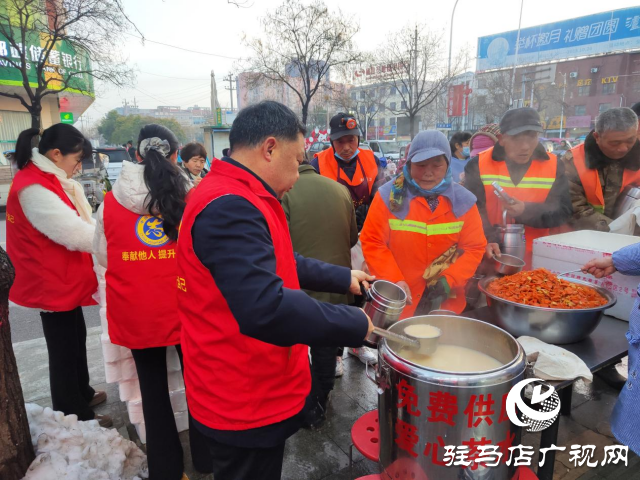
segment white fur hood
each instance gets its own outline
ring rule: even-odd
[[[118,178],[113,187],[113,194],[118,203],[128,210],[139,215],[148,214],[148,197],[149,191],[144,181],[144,172],[145,166],[137,163],[133,163],[129,161],[122,161],[123,166]]]

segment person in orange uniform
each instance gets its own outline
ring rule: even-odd
[[[487,243],[483,233],[482,221],[476,205],[475,196],[452,180],[450,146],[445,136],[439,131],[425,131],[418,134],[411,143],[407,161],[401,173],[393,180],[381,186],[372,204],[361,235],[364,256],[371,273],[378,278],[393,282],[402,287],[407,294],[408,303],[402,314],[402,318],[424,314],[439,308],[461,313],[466,306],[464,287],[481,263]]]
[[[544,148],[539,142],[539,134],[543,131],[538,112],[531,108],[512,109],[505,113],[500,122],[500,134],[496,145],[469,161],[465,168],[465,185],[478,199],[477,205],[483,220],[485,234],[489,242],[488,255],[493,254],[500,255],[500,233],[496,227],[503,224],[503,212],[507,213],[507,223],[525,224],[526,253],[524,259],[531,268],[533,240],[550,234],[550,229],[562,226],[569,220],[572,212],[571,201],[563,164],[552,154],[546,152]],[[511,205],[499,199],[494,193],[493,182],[498,183],[512,199]]]
[[[330,133],[329,137],[332,147],[315,155],[310,164],[322,175],[346,186],[351,195],[356,212],[360,230],[366,216],[368,208],[376,192],[374,187],[379,171],[379,163],[372,151],[359,148],[361,134],[360,129],[355,118],[345,113],[339,113],[330,120]]]

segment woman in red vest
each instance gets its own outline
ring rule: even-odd
[[[176,280],[177,272],[176,255],[178,230],[185,206],[185,198],[190,187],[188,180],[176,163],[179,143],[175,135],[163,126],[153,124],[143,127],[139,136],[135,162],[124,162],[119,178],[99,210],[94,248],[100,264],[106,268],[107,317],[111,342],[131,349],[139,378],[147,437],[148,464],[151,478],[177,480],[183,477],[183,454],[170,400],[167,374],[166,347],[176,347],[180,353],[180,323],[178,317]]]
[[[86,327],[81,306],[95,305],[92,295],[98,290],[91,254],[95,227],[91,208],[85,197],[83,187],[71,177],[81,168],[82,160],[92,154],[92,146],[78,130],[69,125],[57,124],[45,130],[29,129],[21,132],[16,145],[15,160],[19,171],[14,178],[7,202],[7,252],[15,267],[16,277],[9,296],[10,300],[21,306],[39,309],[49,356],[50,384],[53,408],[66,414],[76,414],[81,421],[96,419],[105,427],[112,425],[110,417],[95,414],[92,407],[106,400],[106,392],[96,392],[90,385],[86,348]],[[36,148],[31,148],[34,137],[40,135],[40,142]]]

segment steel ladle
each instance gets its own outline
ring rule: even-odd
[[[379,328],[375,326],[373,333],[374,333],[388,340],[394,341],[416,350],[420,355],[430,355],[434,353],[438,346],[438,342],[442,333],[439,328],[439,333],[437,336],[429,337],[416,337],[408,334],[402,335]]]

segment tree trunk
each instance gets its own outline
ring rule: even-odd
[[[41,117],[42,107],[39,103],[37,104],[34,103],[29,110],[31,117],[31,128],[41,129]]]
[[[302,104],[302,117],[301,122],[305,127],[306,129],[307,124],[308,110],[310,101],[308,101]]]
[[[11,341],[9,318],[8,294],[15,276],[14,269],[5,251],[0,247],[0,479],[15,480],[23,478],[29,466],[35,457],[29,429],[21,385]]]

